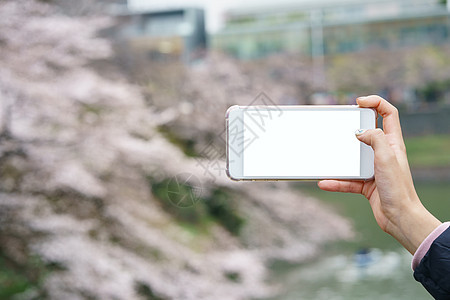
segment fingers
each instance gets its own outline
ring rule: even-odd
[[[391,104],[387,101],[381,97],[376,95],[372,95],[370,96],[357,98],[357,102],[359,106],[367,108],[375,108],[377,111],[383,118],[388,117],[392,115],[398,114],[398,112],[396,108]]]
[[[364,183],[360,181],[356,181],[336,180],[324,180],[319,182],[318,183],[318,187],[324,191],[337,192],[352,193],[356,193],[361,194],[363,189]]]
[[[391,149],[384,133],[380,128],[376,128],[378,129],[373,129],[362,131],[357,131],[356,136],[359,140],[372,147],[375,153],[388,153],[392,152],[392,149]]]
[[[399,119],[398,110],[394,106],[384,99],[375,95],[364,97],[359,97],[357,100],[358,106],[366,108],[375,108],[379,114],[383,117],[383,127],[386,134],[392,134],[401,141],[403,141],[400,122]]]
[[[385,176],[392,177],[393,181],[395,178],[391,176],[396,172],[395,168],[399,167],[397,159],[393,149],[391,147],[385,134],[381,129],[377,128],[378,129],[367,130],[361,133],[359,132],[356,133],[356,137],[362,142],[372,147],[374,151],[375,159],[375,174],[377,174],[377,171],[385,173]]]

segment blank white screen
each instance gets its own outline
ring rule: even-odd
[[[328,176],[360,176],[360,143],[354,135],[355,130],[360,129],[360,111],[315,111],[283,110],[280,116],[272,114],[271,118],[265,118],[262,126],[251,116],[252,111],[244,111],[244,125],[252,131],[244,129],[244,140],[249,140],[253,138],[252,142],[244,148],[243,157],[243,172],[244,176],[280,177],[297,176],[313,177]]]

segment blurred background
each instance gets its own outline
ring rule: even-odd
[[[423,299],[432,299],[412,276],[410,255],[378,228],[366,200],[362,196],[321,192],[314,183],[235,183],[225,175],[224,113],[231,104],[354,104],[357,95],[380,94],[399,108],[409,158],[418,193],[425,206],[443,221],[450,219],[450,23],[447,1],[429,0],[391,1],[301,0],[257,1],[157,0],[1,0],[0,7],[0,299]]]

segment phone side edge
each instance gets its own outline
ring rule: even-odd
[[[373,149],[369,146],[361,142],[361,149],[365,149],[365,156],[369,155],[370,152],[370,157],[367,157],[370,159],[362,169],[361,167],[361,177],[360,175],[361,180],[368,181],[373,180],[375,177],[374,162],[374,154]],[[365,124],[365,126],[361,126],[361,129],[376,129],[377,127],[378,111],[374,108],[362,108],[360,107],[363,111],[370,112],[370,118],[374,117],[373,118],[373,122],[372,120],[368,120]],[[363,152],[361,152],[362,156]],[[364,170],[365,172],[362,171]]]
[[[238,182],[242,180],[244,179],[242,179],[233,177],[233,176],[230,171],[230,163],[229,140],[229,121],[231,112],[240,108],[240,106],[238,105],[233,105],[228,108],[225,115],[226,136],[226,173],[229,179]]]

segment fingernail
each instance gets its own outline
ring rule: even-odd
[[[359,129],[355,131],[355,135],[358,136],[362,135],[363,134],[368,130],[366,129]]]
[[[362,96],[360,97],[356,98],[362,100],[363,100],[367,98],[367,96]]]

